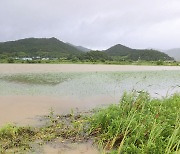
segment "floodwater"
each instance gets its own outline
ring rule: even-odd
[[[159,97],[169,95],[180,91],[180,67],[158,66],[139,66],[105,65],[89,65],[67,64],[0,64],[0,125],[15,122],[21,124],[33,124],[37,122],[38,117],[49,113],[50,108],[53,108],[56,113],[68,113],[71,109],[80,110],[88,110],[97,107],[105,106],[111,103],[117,103],[125,90],[128,92],[135,90],[140,91],[142,90],[147,91],[154,97]]]
[[[168,96],[176,92],[180,92],[180,67],[166,66],[141,66],[99,65],[57,64],[0,64],[0,126],[9,123],[16,123],[20,125],[37,125],[42,116],[48,114],[51,108],[58,114],[68,113],[72,110],[83,111],[92,109],[98,107],[106,106],[112,103],[118,103],[120,98],[124,92],[139,91],[148,91],[152,97],[159,97],[157,98]],[[97,153],[96,149],[90,148],[91,145],[82,144],[77,148],[77,152],[74,148],[74,153],[82,153],[80,149],[86,153]],[[48,153],[58,153],[59,148],[54,148],[48,145],[43,149]],[[69,150],[63,153],[73,152]]]
[[[51,153],[56,154],[98,154],[100,153],[96,148],[92,146],[92,143],[87,142],[89,143],[76,144],[78,143],[71,144],[73,143],[69,144],[61,144],[57,143],[59,144],[54,143],[45,145],[43,148],[43,150],[44,154],[53,154]]]

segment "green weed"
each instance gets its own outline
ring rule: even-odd
[[[29,127],[20,127],[8,124],[9,125],[6,125],[0,129],[0,152],[3,153],[8,150],[10,149],[14,149],[14,150],[18,148],[25,150],[30,149],[30,142],[33,142],[35,139],[36,131],[33,129]]]
[[[172,97],[159,100],[160,99],[151,99],[147,93],[141,93],[138,95],[132,94],[126,95],[125,93],[118,105],[112,105],[105,109],[101,109],[96,113],[92,117],[90,127],[90,133],[96,136],[96,140],[99,145],[107,150],[112,150],[116,153],[141,153],[152,154],[156,153],[160,154],[176,152],[179,152],[180,128],[180,97],[177,93]]]

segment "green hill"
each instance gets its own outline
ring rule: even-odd
[[[145,60],[149,61],[166,60],[172,60],[174,59],[170,57],[166,54],[156,50],[148,49],[132,49],[122,45],[118,44],[119,45],[116,45],[104,51],[106,53],[110,56],[123,58],[124,59],[136,61],[137,60]]]
[[[15,41],[12,41],[0,43],[0,55],[4,55],[10,57],[27,57],[25,56],[31,57],[35,56],[48,57],[66,57],[72,54],[74,55],[78,55],[82,53],[82,51],[78,50],[78,49],[63,42],[55,38],[26,38],[28,39],[23,39]]]
[[[132,54],[133,49],[127,47],[119,44],[118,44],[114,46],[113,46],[110,48],[106,50],[104,50],[104,52],[111,56],[126,56],[130,54],[131,52]]]
[[[55,58],[66,58],[70,60],[74,59],[75,60],[92,60],[90,61],[99,60],[113,60],[111,59],[117,60],[121,59],[134,61],[141,60],[153,61],[162,60],[173,60],[173,58],[169,57],[167,54],[160,52],[156,50],[152,50],[146,49],[142,50],[138,49],[132,49],[128,47],[119,44],[112,47],[106,50],[102,51],[90,51],[90,49],[83,48],[80,46],[75,46],[71,44],[67,43],[65,43],[53,37],[51,38],[31,38],[23,39],[15,41],[4,42],[0,43],[0,59],[14,58],[19,57],[17,58],[30,57],[34,57]]]

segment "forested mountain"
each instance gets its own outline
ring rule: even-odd
[[[78,50],[78,49],[63,42],[55,38],[26,38],[28,39],[23,39],[15,41],[11,41],[2,43],[0,43],[0,54],[2,55],[6,55],[10,57],[26,57],[26,56],[30,57],[34,56],[49,57],[66,57],[70,55],[70,54],[77,55],[82,53],[82,51]]]
[[[160,52],[156,50],[152,50],[146,49],[142,50],[138,49],[133,49],[119,44],[112,47],[106,50],[102,51],[89,51],[91,50],[80,46],[76,46],[68,43],[65,43],[53,37],[54,38],[31,38],[23,39],[15,41],[4,42],[0,43],[0,59],[13,58],[33,57],[50,58],[64,58],[76,60],[91,60],[89,61],[98,60],[102,60],[100,61],[109,60],[130,60],[134,61],[141,60],[153,61],[164,60],[173,60],[173,58],[169,57],[167,54]]]
[[[132,49],[122,45],[118,44],[119,45],[116,45],[104,51],[106,53],[110,56],[117,56],[121,57],[125,59],[137,61],[135,60],[145,60],[149,61],[166,60],[172,60],[174,59],[170,57],[166,54],[156,50],[148,49]]]
[[[100,60],[101,61],[112,60],[111,56],[108,56],[105,52],[99,51],[90,51],[88,52],[87,52],[84,54],[79,55],[78,58],[80,60],[85,60],[96,61]]]
[[[131,53],[132,53],[133,49],[127,47],[120,44],[116,44],[118,45],[113,46],[106,50],[104,50],[104,52],[111,56],[126,56]]]

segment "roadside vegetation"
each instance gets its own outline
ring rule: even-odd
[[[114,104],[104,108],[94,110],[87,113],[74,113],[72,110],[71,113],[66,115],[55,115],[52,109],[49,115],[44,117],[45,125],[38,127],[27,127],[17,126],[10,124],[0,128],[0,153],[6,153],[11,152],[34,151],[34,144],[41,146],[51,141],[66,142],[79,142],[77,143],[85,142],[89,140],[94,140],[95,145],[102,153],[137,153],[152,154],[156,153],[161,154],[180,153],[180,94],[175,94],[171,97],[159,99],[152,99],[145,91],[140,93],[131,93],[129,94],[125,93],[118,104]]]

